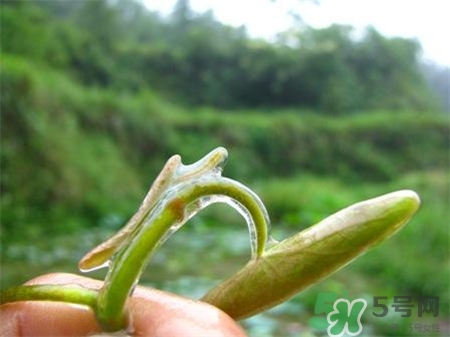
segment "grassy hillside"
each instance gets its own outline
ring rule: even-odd
[[[2,227],[10,231],[21,231],[26,222],[44,218],[51,228],[53,218],[58,222],[68,211],[75,212],[92,221],[113,211],[124,214],[129,213],[168,157],[179,152],[187,163],[196,160],[215,147],[221,145],[229,149],[231,159],[226,170],[228,175],[244,181],[278,176],[285,177],[306,174],[333,176],[352,184],[393,180],[409,172],[446,170],[448,166],[449,123],[446,116],[427,112],[417,113],[384,111],[361,113],[338,118],[325,118],[303,111],[238,111],[230,112],[199,108],[188,110],[172,104],[145,90],[137,95],[83,87],[61,73],[44,68],[36,68],[32,64],[17,58],[3,57],[1,70],[2,100],[2,203],[4,207]]]

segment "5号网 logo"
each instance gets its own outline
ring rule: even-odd
[[[350,300],[343,297],[339,298],[338,294],[330,292],[325,293],[321,292],[318,296],[315,308],[315,314],[326,314],[326,318],[322,317],[313,317],[309,322],[311,327],[318,329],[327,329],[328,336],[333,337],[340,337],[344,335],[353,336],[357,336],[362,332],[363,328],[361,321],[361,317],[367,307],[367,301],[361,298],[350,301]]]
[[[311,318],[309,322],[311,327],[320,330],[326,330],[329,337],[354,336],[358,336],[362,331],[361,317],[367,307],[367,301],[361,298],[350,300],[345,292],[340,298],[337,293],[331,292],[322,292],[318,294],[314,311],[316,315],[326,314],[326,317],[320,316]],[[373,306],[375,310],[371,313],[375,317],[385,317],[388,313],[390,307],[392,307],[396,313],[401,313],[400,317],[411,317],[412,311],[414,304],[413,299],[417,298],[417,317],[422,317],[425,313],[437,318],[439,315],[439,297],[435,296],[403,296],[393,296],[393,302],[389,305],[389,301],[387,296],[373,296]],[[424,324],[423,331],[440,332],[439,324]],[[415,324],[414,329],[421,331],[422,324]],[[395,332],[398,328],[398,324],[392,324]],[[374,324],[373,331],[377,330],[378,326]],[[412,324],[409,325],[412,332]]]

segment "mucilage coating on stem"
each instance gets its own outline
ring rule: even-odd
[[[158,189],[158,200],[153,203],[146,203],[147,197],[137,213],[141,215],[131,224],[132,230],[125,238],[112,258],[104,286],[100,291],[97,316],[104,329],[114,331],[127,324],[125,310],[127,299],[131,294],[143,270],[150,260],[155,250],[177,230],[191,218],[203,209],[213,203],[224,202],[233,207],[244,217],[249,227],[252,258],[256,259],[263,254],[268,237],[269,219],[267,212],[262,202],[256,194],[243,185],[231,179],[222,177],[222,167],[227,157],[226,149],[218,148],[196,163],[186,166],[180,163],[172,170],[163,170],[156,181],[163,181],[164,185],[154,184],[148,194],[155,194],[154,189]]]

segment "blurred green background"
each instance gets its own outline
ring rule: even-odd
[[[271,214],[273,235],[279,239],[309,226],[347,205],[404,187],[417,191],[423,200],[420,211],[402,232],[333,276],[277,308],[242,322],[251,335],[322,336],[324,332],[309,329],[318,292],[331,291],[367,298],[371,309],[373,296],[424,295],[440,296],[440,317],[403,318],[391,308],[387,318],[375,318],[369,309],[363,317],[365,337],[376,335],[370,329],[375,324],[400,324],[400,332],[384,334],[410,336],[409,323],[441,323],[442,336],[449,332],[449,203],[449,99],[429,81],[432,73],[444,76],[448,69],[422,64],[418,57],[421,48],[417,41],[401,38],[388,38],[369,27],[361,39],[352,39],[352,27],[335,25],[319,30],[299,24],[273,43],[249,37],[244,29],[231,27],[217,21],[211,12],[194,13],[186,1],[178,1],[171,15],[163,16],[148,10],[138,1],[1,1],[1,288],[14,285],[46,272],[77,272],[76,263],[85,252],[117,230],[136,211],[149,186],[171,154],[180,153],[184,163],[192,163],[217,146],[226,146],[230,155],[224,174],[242,182],[259,193]],[[249,244],[244,221],[229,208],[216,204],[192,220],[161,249],[144,275],[141,283],[194,297],[238,269],[249,257]],[[96,272],[93,277],[103,277],[105,272]]]

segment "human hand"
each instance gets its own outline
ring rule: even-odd
[[[136,287],[130,302],[130,309],[136,336],[143,337],[166,336],[245,336],[244,332],[240,326],[227,315],[217,308],[206,303],[188,299],[154,289]],[[59,302],[16,302],[0,306],[0,337],[37,336],[87,336],[101,332],[92,311],[82,307]],[[91,289],[99,289],[102,285],[101,281],[72,274],[59,273],[41,276],[31,280],[26,284],[78,284]]]

